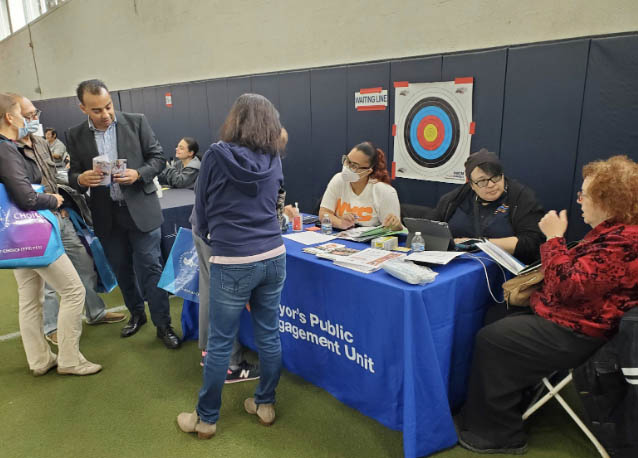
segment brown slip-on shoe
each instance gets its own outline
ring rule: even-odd
[[[196,432],[199,439],[209,439],[216,434],[216,424],[212,424],[201,421],[196,411],[189,413],[185,412],[178,414],[177,421],[178,425],[182,431],[187,433]]]
[[[92,325],[105,324],[109,324],[121,322],[126,319],[126,315],[122,313],[110,312],[106,312],[101,318],[93,322],[88,322],[88,324]]]
[[[96,373],[102,370],[102,366],[86,360],[75,366],[68,367],[64,367],[58,366],[57,370],[58,374],[65,375],[76,375],[80,376],[91,375]]]
[[[54,345],[58,345],[57,335],[57,331],[54,331],[49,334],[45,335],[45,339]]]
[[[32,372],[34,377],[35,376],[42,376],[49,372],[52,369],[57,366],[57,355],[54,354],[54,357],[48,364],[43,367],[38,369],[34,369]]]
[[[265,426],[269,426],[273,424],[275,420],[275,413],[274,404],[271,403],[267,404],[256,404],[254,398],[247,398],[244,402],[244,407],[247,413],[257,415],[259,422]]]

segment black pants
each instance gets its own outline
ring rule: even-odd
[[[506,447],[526,442],[520,406],[522,391],[555,371],[573,368],[585,361],[606,340],[587,337],[557,325],[550,321],[532,314],[523,314],[506,317],[481,329],[476,337],[467,401],[463,409],[459,425],[461,430],[467,430],[497,446]]]
[[[106,236],[100,238],[107,257],[113,269],[123,296],[125,304],[131,313],[139,315],[144,313],[144,296],[148,301],[152,321],[155,326],[163,328],[171,324],[168,296],[167,292],[157,286],[162,272],[160,243],[161,239],[161,228],[148,232],[141,232],[134,223],[126,206],[121,207],[114,204],[112,231]],[[138,274],[141,281],[138,284]],[[140,286],[143,290],[144,294],[140,291]]]

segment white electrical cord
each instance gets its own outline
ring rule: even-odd
[[[469,253],[464,253],[469,257],[478,261],[482,265],[484,272],[486,280],[487,287],[491,297],[495,302],[500,304],[505,302],[505,299],[498,300],[495,296],[491,288],[488,274],[486,266],[482,259],[489,260],[494,262],[492,258],[487,257],[483,257]],[[503,276],[503,283],[507,280],[505,272],[503,268],[500,264],[496,263],[500,270]]]

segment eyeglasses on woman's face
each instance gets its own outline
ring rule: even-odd
[[[43,112],[39,109],[36,109],[36,110],[29,113],[26,113],[24,116],[25,119],[29,121],[32,121],[39,118],[42,113]]]
[[[369,169],[371,167],[367,166],[362,166],[359,164],[350,160],[347,155],[343,155],[342,158],[342,165],[344,165],[353,171],[359,173]]]
[[[499,183],[502,179],[503,178],[503,174],[499,174],[489,178],[480,179],[476,181],[471,180],[473,184],[480,188],[483,188],[489,185],[487,184],[491,181],[494,185],[495,184]]]
[[[589,196],[582,191],[578,191],[577,194],[577,202],[581,204],[584,198],[588,197]]]

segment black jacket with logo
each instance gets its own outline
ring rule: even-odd
[[[540,258],[540,246],[546,239],[538,227],[538,223],[545,213],[543,208],[530,188],[512,179],[505,178],[507,191],[503,203],[510,208],[509,217],[515,236],[519,239],[513,256],[525,263],[531,263]],[[461,203],[473,192],[468,182],[441,197],[435,209],[427,207],[410,205],[402,205],[401,210],[402,217],[416,217],[448,222]]]

